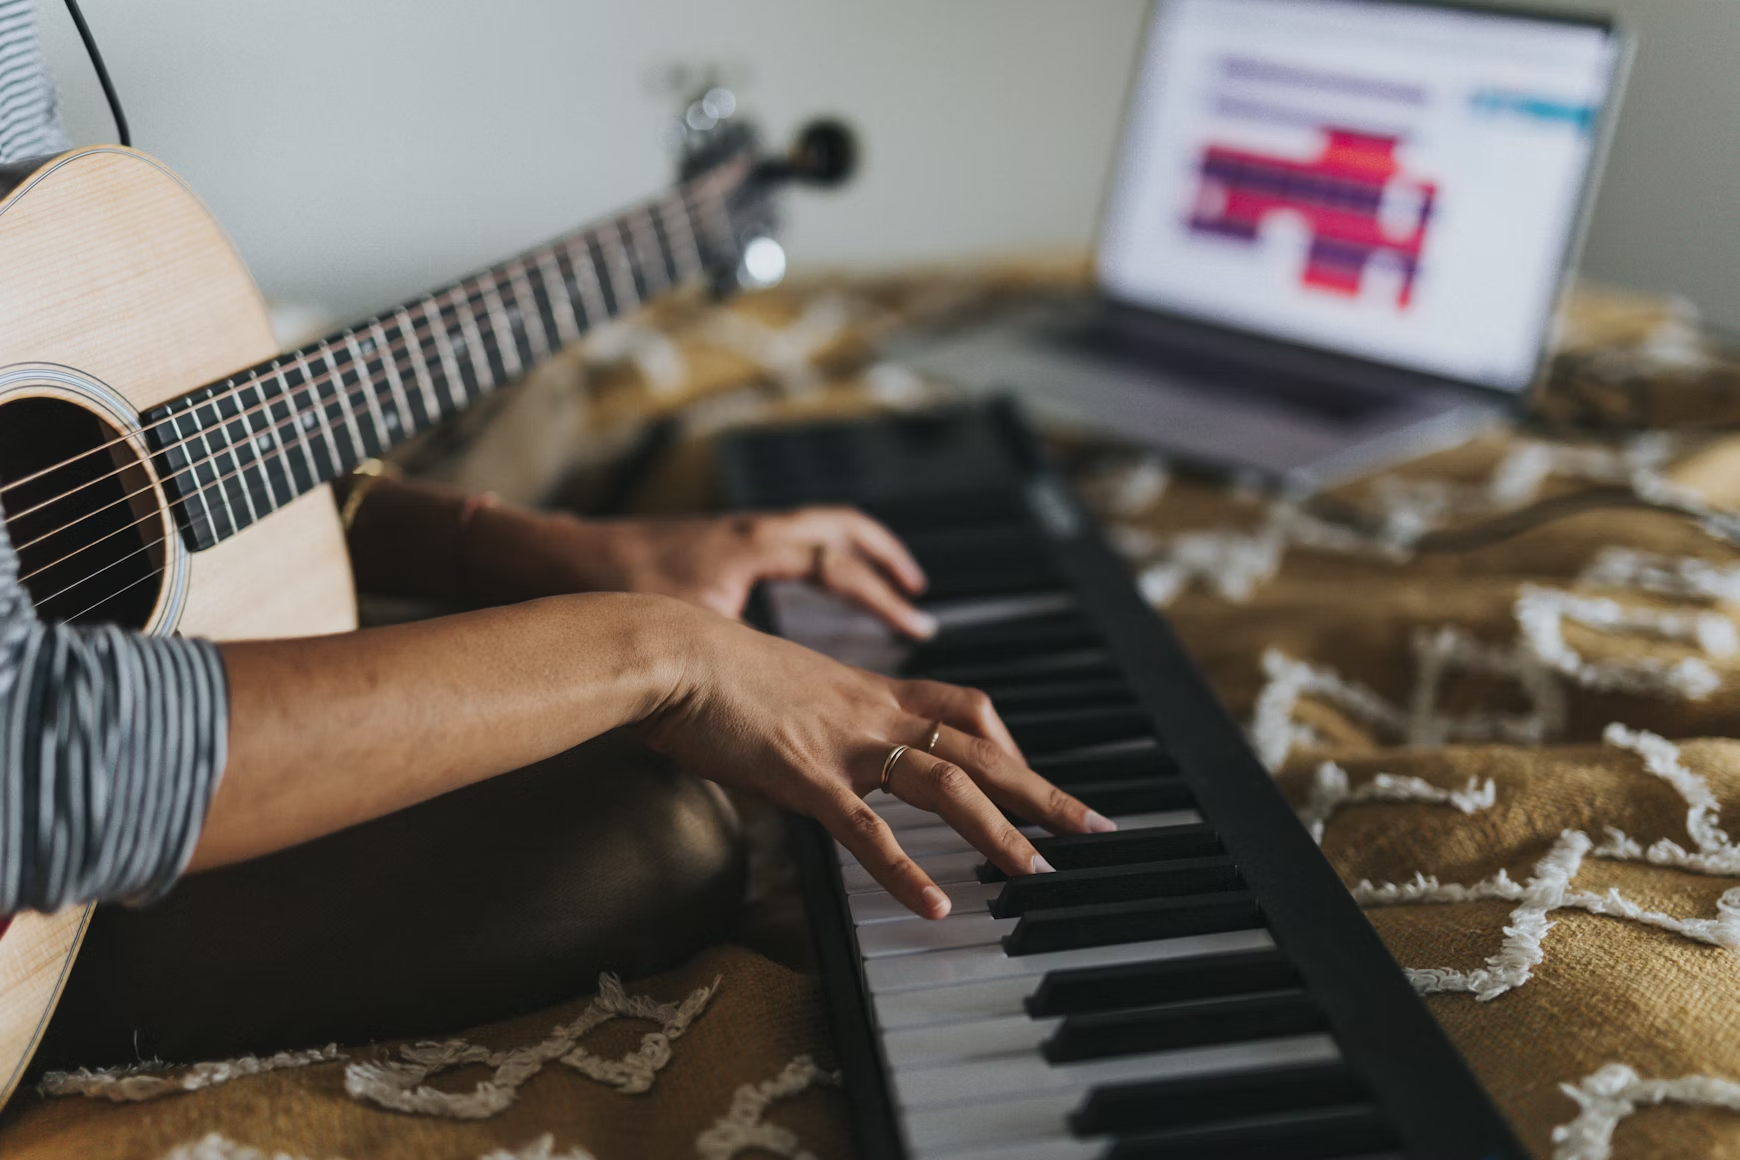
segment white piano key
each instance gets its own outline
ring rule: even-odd
[[[926,608],[937,620],[939,631],[1005,622],[1070,610],[1076,603],[1073,593],[1067,590],[1023,595],[959,599],[931,604]]]
[[[939,886],[977,881],[977,869],[986,859],[976,851],[967,853],[918,856],[913,859]],[[845,890],[850,894],[883,890],[882,886],[859,863],[842,863],[840,868]]]
[[[1111,1083],[1235,1072],[1292,1064],[1326,1062],[1339,1057],[1332,1038],[1324,1033],[1267,1040],[1190,1048],[1054,1065],[1034,1051],[966,1062],[947,1062],[929,1066],[891,1069],[896,1101],[906,1109],[934,1108],[1025,1094],[1085,1092],[1089,1087]]]
[[[892,828],[909,828],[915,826],[934,826],[940,823],[939,815],[878,791],[866,798],[866,803]]]
[[[911,856],[963,852],[975,849],[970,842],[951,827],[937,820],[935,815],[927,815],[933,820],[928,824],[905,827],[891,827],[902,848]],[[1121,831],[1195,824],[1203,820],[1196,810],[1174,810],[1115,816],[1111,819]],[[857,862],[856,856],[842,845],[835,843],[836,853],[843,866]],[[1021,832],[1031,837],[1043,837],[1049,832],[1038,826],[1021,827]]]
[[[908,1027],[931,1026],[1025,1013],[1024,1000],[1038,988],[1039,978],[1031,976],[1015,976],[973,983],[936,987],[920,990],[888,992],[871,996],[877,1023],[885,1033]]]
[[[886,1032],[881,1040],[891,1069],[948,1062],[964,1062],[976,1059],[1020,1053],[1036,1053],[1040,1045],[1061,1021],[1061,1017],[1034,1019],[1023,1013],[967,1023],[914,1028]]]
[[[866,960],[990,944],[1001,957],[1003,951],[996,941],[1014,930],[1019,918],[996,919],[987,912],[967,912],[936,920],[872,923],[857,928],[859,951]]]
[[[1043,1138],[1025,1140],[1019,1143],[1004,1143],[985,1148],[975,1146],[968,1150],[949,1150],[942,1152],[918,1151],[911,1160],[1100,1160],[1110,1154],[1111,1145],[1106,1141],[1077,1139],[1066,1135],[1054,1135]]]
[[[1002,978],[1038,976],[1052,970],[1133,962],[1186,958],[1274,947],[1272,937],[1264,930],[1245,930],[1010,957],[996,944],[889,957],[864,963],[865,978],[872,993],[895,992]],[[878,924],[885,927],[904,927],[911,924]],[[942,924],[925,923],[929,928]]]
[[[854,924],[910,920],[923,921],[894,896],[886,891],[878,889],[849,895],[848,902]],[[989,902],[999,896],[1003,883],[981,883],[976,881],[955,883],[941,887],[952,903],[952,914],[987,912]]]
[[[890,674],[909,656],[915,646],[894,634],[882,620],[852,602],[797,581],[772,581],[766,587],[771,607],[782,635],[843,662]],[[934,605],[929,611],[938,619],[939,631],[1020,619],[1069,609],[1076,603],[1073,594],[1066,590],[1025,596],[964,599]]]
[[[994,1100],[981,1104],[910,1112],[902,1117],[905,1137],[915,1157],[941,1156],[967,1149],[983,1149],[998,1145],[1011,1145],[1066,1136],[1066,1117],[1079,1105],[1082,1095],[1074,1090],[1039,1096],[1027,1096]]]

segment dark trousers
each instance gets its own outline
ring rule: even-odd
[[[673,966],[730,931],[743,890],[744,858],[733,811],[714,786],[679,773],[624,734],[611,734],[545,762],[266,858],[187,877],[162,901],[144,908],[100,907],[37,1057],[36,1068],[109,1065],[148,1058],[180,1062],[395,1037],[437,1035],[539,1008],[594,989],[601,970],[633,978]]]

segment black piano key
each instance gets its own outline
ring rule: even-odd
[[[1195,804],[1195,797],[1187,782],[1179,777],[1163,778],[1152,777],[1106,782],[1088,782],[1067,784],[1068,791],[1090,808],[1108,817],[1189,808]],[[1003,814],[1016,824],[1025,825],[1037,821],[1021,815],[1019,811],[1005,809]]]
[[[998,712],[1004,715],[1039,710],[1063,710],[1076,708],[1120,706],[1134,704],[1134,693],[1125,682],[1115,676],[1096,676],[1080,680],[1022,684],[996,690],[985,690],[991,697]]]
[[[1015,917],[1039,910],[1169,896],[1197,895],[1239,889],[1244,885],[1230,857],[1224,856],[1030,875],[1009,880],[988,909],[997,918]]]
[[[986,664],[1026,658],[1038,654],[1078,651],[1094,647],[1102,642],[1090,621],[1079,612],[1066,611],[947,630],[914,649],[903,667],[911,674],[928,674],[937,668]]]
[[[1050,971],[1024,1005],[1034,1018],[1151,1006],[1169,1002],[1290,989],[1301,986],[1299,972],[1278,949],[1265,949],[1200,957]]]
[[[1024,753],[1034,756],[1087,748],[1092,746],[1154,737],[1153,727],[1147,713],[1138,706],[1128,705],[1005,714],[1003,719],[1011,734]]]
[[[1033,551],[1016,555],[999,554],[982,556],[965,553],[919,557],[919,566],[929,582],[924,591],[924,602],[929,603],[992,597],[1017,597],[1054,590],[1063,584],[1063,578],[1045,550],[1036,545]]]
[[[1066,787],[1086,784],[1180,778],[1181,774],[1175,762],[1157,741],[1153,747],[1121,749],[1091,754],[1034,755],[1029,762],[1030,767],[1055,784]]]
[[[1234,890],[1179,897],[1159,898],[1030,911],[1022,916],[1014,930],[1000,941],[1006,953],[1012,956],[1258,928],[1264,924],[1255,896],[1249,890]]]
[[[1326,1024],[1317,1002],[1303,989],[1250,995],[1179,1001],[1148,1008],[1067,1016],[1041,1047],[1041,1053],[1054,1064],[1125,1055],[1302,1035],[1323,1030]]]
[[[1037,838],[1032,844],[1059,871],[1210,856],[1225,853],[1218,837],[1208,824],[1195,824]],[[981,882],[1005,881],[1006,875],[987,862],[978,869],[978,877]]]
[[[1397,1137],[1376,1108],[1366,1103],[1329,1108],[1309,1109],[1248,1117],[1216,1124],[1159,1131],[1115,1140],[1106,1160],[1320,1160],[1331,1157],[1367,1156],[1398,1147]]]
[[[985,663],[958,663],[940,664],[925,675],[935,680],[980,689],[993,698],[1008,690],[1061,681],[1097,677],[1120,678],[1104,647],[1096,646],[1091,648],[1038,652],[1033,655]]]
[[[1017,494],[1008,488],[999,491],[941,493],[867,501],[861,504],[863,510],[906,539],[951,530],[996,527],[1016,529],[1026,526],[1027,513]]]
[[[1117,1084],[1091,1090],[1068,1120],[1072,1133],[1083,1137],[1156,1131],[1279,1112],[1361,1103],[1370,1097],[1359,1077],[1342,1062],[1279,1067],[1255,1071],[1192,1076],[1175,1079]]]

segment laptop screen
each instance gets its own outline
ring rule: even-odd
[[[1489,387],[1521,392],[1536,372],[1600,138],[1601,115],[1622,56],[1613,30],[1594,24],[1383,0],[1163,0],[1152,20],[1096,255],[1101,288],[1116,299]]]

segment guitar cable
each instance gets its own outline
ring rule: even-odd
[[[128,125],[117,94],[99,49],[76,0],[65,0],[66,5],[85,47],[110,109],[120,144],[131,148],[131,140]]]

